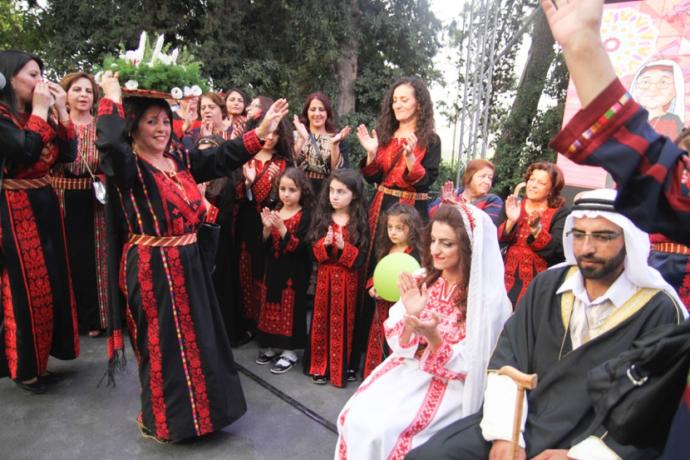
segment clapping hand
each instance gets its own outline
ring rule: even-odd
[[[279,215],[277,211],[272,211],[270,216],[272,225],[283,237],[287,232],[287,228],[283,220]]]
[[[245,185],[250,186],[254,183],[257,174],[256,170],[255,161],[251,160],[243,165],[242,170],[243,174],[245,178]]]
[[[508,196],[505,203],[505,210],[507,219],[513,222],[517,222],[520,216],[521,210],[520,202],[519,198],[519,194],[522,188],[524,188],[526,184],[522,182],[515,187],[513,194]]]
[[[324,241],[324,245],[329,247],[332,243],[333,245],[334,236],[334,232],[332,226],[329,225],[326,236],[325,235]]]
[[[451,181],[446,181],[441,188],[441,202],[456,202],[454,188],[454,183]]]
[[[343,140],[348,137],[351,131],[351,130],[350,126],[346,126],[332,138],[332,143],[334,144],[338,144]]]
[[[406,158],[410,161],[414,161],[415,157],[413,152],[417,144],[417,138],[414,133],[410,133],[403,138],[404,144],[403,151]]]
[[[270,229],[273,225],[273,220],[271,212],[267,207],[264,207],[261,212],[260,215],[261,221],[264,228],[268,228]]]
[[[405,308],[408,315],[417,316],[424,310],[427,302],[427,287],[425,283],[420,287],[418,286],[417,282],[411,274],[404,272],[400,274],[398,281],[398,285],[400,293],[400,298]]]
[[[275,163],[271,163],[268,167],[266,174],[269,179],[269,181],[272,181],[276,175],[280,172],[280,170],[279,166]]]
[[[309,138],[309,133],[306,127],[301,121],[298,116],[299,115],[294,115],[293,120],[293,124],[300,138],[305,141]]]
[[[338,231],[339,232],[334,232],[334,239],[336,247],[341,251],[344,247],[345,242],[343,237],[342,232]]]
[[[404,324],[411,330],[417,334],[425,337],[430,344],[435,348],[436,344],[440,341],[440,336],[437,327],[440,321],[438,316],[434,311],[429,319],[421,319],[417,316],[408,314],[404,316]]]
[[[367,154],[367,163],[370,163],[374,159],[379,143],[377,134],[375,129],[371,131],[371,135],[365,125],[361,124],[357,128],[357,136],[360,143],[362,147],[366,150]]]

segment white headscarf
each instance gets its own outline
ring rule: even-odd
[[[687,317],[687,311],[675,290],[664,280],[659,272],[648,264],[650,245],[648,234],[636,227],[631,220],[614,210],[613,206],[618,192],[612,189],[596,189],[579,194],[575,200],[573,210],[570,215],[566,218],[563,237],[563,247],[566,261],[553,267],[558,267],[576,265],[576,260],[573,249],[573,242],[572,235],[567,235],[573,228],[575,218],[593,218],[602,217],[622,228],[625,242],[626,256],[624,262],[624,268],[626,275],[632,283],[639,287],[663,290],[675,300],[683,314]]]
[[[458,204],[471,244],[472,252],[469,282],[467,288],[466,336],[467,375],[463,392],[461,413],[463,417],[476,413],[481,408],[487,377],[487,366],[505,322],[512,313],[512,306],[507,296],[504,281],[504,266],[498,243],[496,228],[489,216],[484,212],[472,205]]]

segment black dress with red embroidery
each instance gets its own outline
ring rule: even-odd
[[[205,434],[219,429],[239,418],[247,409],[209,272],[205,267],[196,243],[157,247],[127,242],[123,248],[120,269],[121,288],[127,301],[126,319],[138,363],[141,386],[142,424],[159,438],[175,441]],[[164,172],[134,154],[124,135],[125,123],[122,106],[103,98],[99,104],[97,127],[97,145],[101,153],[101,167],[114,185],[128,233],[159,237],[171,237],[194,234],[205,219],[207,210],[196,184],[228,174],[251,158],[261,147],[254,130],[243,137],[203,151],[174,150],[164,154],[176,165],[174,173]],[[110,353],[122,348],[122,331],[114,330],[109,338]]]
[[[28,380],[45,373],[49,355],[62,359],[75,359],[79,353],[76,307],[67,263],[63,223],[56,194],[47,180],[48,171],[56,163],[74,161],[77,151],[76,135],[71,121],[67,125],[50,123],[34,115],[22,114],[15,117],[5,105],[0,104],[0,157],[4,164],[4,181],[0,203],[0,220],[2,263],[0,322],[0,376],[20,380]]]
[[[505,234],[505,221],[499,225],[498,230],[499,243],[506,248],[504,259],[505,267],[505,286],[514,309],[526,291],[528,286],[537,274],[545,270],[550,266],[564,261],[562,238],[565,220],[570,211],[567,207],[548,208],[541,213],[542,230],[535,238],[531,233],[523,200],[521,204],[521,215],[509,234]]]
[[[310,375],[328,376],[334,386],[345,387],[345,371],[351,368],[351,362],[354,330],[362,267],[367,251],[352,244],[345,227],[340,227],[333,221],[332,226],[335,232],[342,232],[345,243],[341,251],[333,244],[326,246],[323,237],[312,246],[313,254],[318,265],[313,311],[309,341],[304,360],[305,370]]]
[[[309,227],[309,214],[307,210],[302,210],[283,222],[288,230],[283,238],[274,228],[266,242],[266,266],[264,283],[262,283],[261,304],[257,329],[257,339],[261,346],[288,350],[303,349],[306,343],[306,297],[312,266],[308,245],[305,240]]]
[[[287,168],[287,161],[275,155],[265,163],[258,160],[253,160],[257,175],[250,189],[246,189],[243,179],[236,186],[237,214],[236,223],[238,251],[239,257],[238,268],[240,291],[240,314],[244,330],[254,332],[258,321],[261,301],[260,295],[262,288],[265,271],[265,260],[266,254],[262,238],[262,224],[259,212],[265,207],[273,208],[273,178],[266,172],[273,163],[278,167],[277,177]]]

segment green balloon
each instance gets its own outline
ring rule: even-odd
[[[408,254],[404,253],[394,253],[386,256],[380,260],[375,268],[373,276],[374,286],[379,297],[388,301],[395,302],[399,300],[400,294],[397,283],[401,272],[413,273],[420,268],[420,264],[415,258]]]

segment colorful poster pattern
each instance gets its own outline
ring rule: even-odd
[[[648,110],[650,123],[655,130],[674,139],[683,127],[690,125],[690,0],[648,0],[644,1],[634,1],[605,5],[601,31],[602,39],[620,79],[637,101]],[[563,170],[567,185],[586,188],[595,188],[611,186],[604,169],[577,165],[559,154],[557,163]],[[571,80],[568,90],[564,116],[564,126],[581,107]]]

